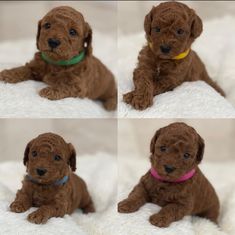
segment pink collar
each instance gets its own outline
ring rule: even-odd
[[[163,182],[179,183],[180,183],[185,181],[193,177],[196,171],[197,170],[193,169],[192,170],[188,172],[184,175],[177,179],[172,181],[165,180],[163,177],[158,174],[156,170],[152,167],[150,170],[151,175],[156,179]]]

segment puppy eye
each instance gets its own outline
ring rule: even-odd
[[[182,35],[184,32],[184,30],[182,29],[178,29],[177,32],[178,35]]]
[[[54,158],[55,161],[60,161],[61,159],[62,158],[58,155],[55,155]]]
[[[71,36],[76,36],[77,35],[77,31],[75,29],[71,29],[70,28],[69,33]]]
[[[46,29],[49,29],[51,26],[51,24],[49,23],[45,23],[43,27]]]
[[[190,156],[190,154],[189,153],[185,153],[184,155],[184,159],[188,159]]]
[[[161,152],[166,152],[166,148],[167,150],[166,146],[161,146],[160,149]]]
[[[161,31],[160,27],[155,27],[155,30],[154,28],[155,32],[159,33]]]
[[[37,156],[37,152],[36,151],[32,151],[32,156],[35,157]]]

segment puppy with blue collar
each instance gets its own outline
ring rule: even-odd
[[[71,214],[76,208],[80,208],[85,213],[93,212],[95,211],[93,203],[88,191],[85,182],[80,177],[73,173],[76,169],[76,153],[72,143],[66,143],[64,139],[60,136],[52,133],[46,133],[40,135],[28,143],[25,150],[23,162],[26,167],[27,174],[24,178],[22,184],[22,188],[17,192],[15,200],[11,203],[10,208],[11,212],[21,213],[26,211],[32,207],[38,207],[37,210],[28,215],[28,221],[33,223],[40,224],[46,223],[50,217],[62,217],[66,214]]]

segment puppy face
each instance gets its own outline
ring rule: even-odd
[[[66,60],[70,59],[78,54],[85,49],[87,54],[91,53],[92,47],[91,49],[92,32],[90,26],[84,20],[82,14],[72,8],[68,7],[57,7],[50,11],[43,19],[39,21],[38,27],[37,40],[37,47],[40,51],[45,53],[50,58],[56,61],[61,60]]]
[[[24,163],[27,168],[27,173],[35,180],[39,183],[44,184],[50,184],[56,181],[61,179],[69,173],[70,167],[74,172],[76,168],[76,153],[72,144],[67,144],[63,139],[63,138],[55,134],[50,133],[46,133],[41,135],[29,142],[25,150],[24,159]]]
[[[165,2],[167,3],[162,3],[156,7],[153,7],[149,14],[145,18],[144,26],[147,40],[152,43],[152,49],[155,54],[160,58],[165,59],[170,59],[189,49],[193,41],[201,34],[202,30],[202,22],[201,20],[192,9],[189,8],[184,4],[176,2]]]
[[[194,168],[199,164],[202,159],[204,151],[204,142],[203,140],[192,127],[190,127],[183,123],[174,123],[157,131],[152,139],[151,143],[150,148],[152,154],[150,158],[152,166],[158,173],[161,176],[167,180],[175,180],[182,176]]]

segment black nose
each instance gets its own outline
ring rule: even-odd
[[[51,48],[55,48],[59,46],[61,44],[60,40],[51,38],[48,39],[48,44]]]
[[[41,176],[42,176],[48,171],[46,169],[42,168],[37,168],[36,170],[38,175]]]
[[[175,168],[169,165],[164,165],[165,171],[168,173],[170,173],[174,171],[175,169]]]
[[[171,51],[171,47],[167,45],[161,45],[160,48],[162,52],[162,53],[167,54]]]

